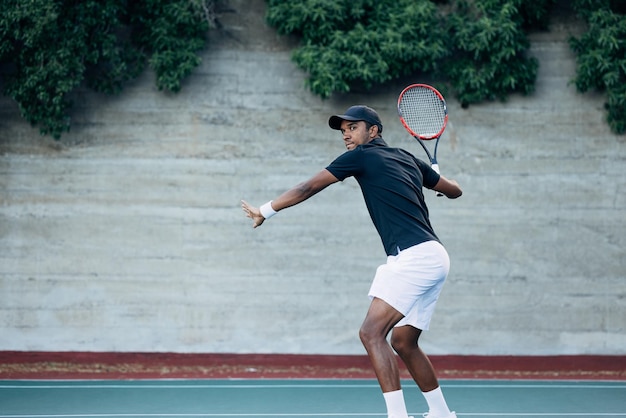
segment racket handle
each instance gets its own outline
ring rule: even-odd
[[[439,165],[436,163],[435,163],[431,165],[431,167],[432,169],[439,174],[440,174]],[[436,195],[437,197],[441,197],[444,195],[440,192],[436,191]]]

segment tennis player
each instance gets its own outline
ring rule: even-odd
[[[351,106],[344,114],[331,116],[328,123],[332,129],[341,131],[346,151],[313,177],[257,208],[242,200],[242,207],[247,217],[252,219],[254,229],[281,210],[299,204],[332,184],[353,176],[360,185],[370,216],[379,234],[387,256],[387,263],[378,267],[369,292],[371,303],[360,330],[359,335],[373,366],[386,403],[389,418],[408,418],[394,350],[404,362],[428,403],[429,412],[423,416],[430,418],[455,418],[456,414],[450,411],[440,388],[433,366],[418,344],[422,331],[427,330],[438,298],[449,270],[449,257],[432,228],[422,188],[435,189],[451,199],[461,197],[462,191],[457,182],[440,175],[431,168],[429,164],[398,148],[389,147],[382,137],[383,126],[378,113],[368,106]],[[389,345],[387,337],[391,331],[391,336]]]

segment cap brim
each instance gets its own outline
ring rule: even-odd
[[[340,130],[341,128],[341,124],[344,120],[353,121],[363,120],[361,119],[346,115],[334,115],[329,118],[329,124],[330,128],[336,130]]]

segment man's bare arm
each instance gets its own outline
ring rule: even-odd
[[[449,179],[441,175],[438,182],[433,189],[444,194],[447,197],[451,199],[456,199],[462,195],[462,190],[459,185],[455,180]]]
[[[339,181],[336,177],[327,170],[323,169],[308,180],[297,185],[288,190],[275,199],[271,201],[271,209],[277,212],[281,210],[298,204],[311,197],[330,185]],[[242,199],[242,207],[247,216],[253,220],[253,227],[255,228],[261,225],[266,219],[261,213],[260,209],[251,205]]]

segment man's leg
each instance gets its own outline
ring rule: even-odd
[[[393,329],[391,340],[391,344],[407,367],[408,370],[422,392],[427,392],[436,389],[439,385],[434,369],[428,357],[421,349],[417,343],[422,331],[411,326],[401,326]]]
[[[404,316],[378,297],[374,298],[359,332],[360,337],[372,364],[384,397],[389,417],[394,418],[408,418],[403,393],[401,389],[398,365],[395,355],[386,338],[392,327]]]
[[[433,367],[428,357],[421,349],[418,344],[419,337],[422,331],[409,325],[394,328],[391,338],[391,343],[394,349],[406,365],[408,370],[422,392],[429,406],[429,417],[457,417],[454,413],[450,412],[440,387]]]
[[[371,303],[365,319],[359,332],[360,338],[368,354],[380,385],[383,392],[390,392],[401,388],[400,384],[398,364],[393,351],[386,338],[388,334],[396,323],[403,318],[403,315],[384,301],[378,298],[374,298]]]

